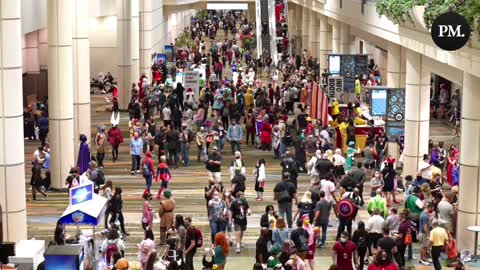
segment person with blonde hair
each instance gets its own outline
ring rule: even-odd
[[[312,194],[310,191],[306,191],[303,195],[298,204],[298,208],[294,216],[294,221],[297,217],[301,218],[305,215],[309,215],[307,216],[311,219],[308,220],[313,220],[314,216],[314,207],[313,203],[312,198],[311,199]]]

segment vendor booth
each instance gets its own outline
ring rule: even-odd
[[[65,225],[73,225],[77,226],[77,233],[79,240],[79,245],[70,245],[58,246],[53,250],[48,249],[46,256],[46,263],[47,269],[82,269],[83,261],[83,254],[89,249],[88,242],[90,239],[94,239],[94,244],[93,249],[95,253],[99,250],[95,247],[98,246],[95,240],[95,227],[101,222],[106,209],[108,200],[104,197],[94,193],[94,183],[81,177],[81,185],[70,189],[69,194],[69,205],[60,218],[58,223]],[[92,230],[84,230],[80,231],[79,225],[92,226]],[[62,259],[68,258],[69,266],[61,265]],[[96,264],[96,261],[91,263]]]

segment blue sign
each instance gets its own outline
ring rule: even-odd
[[[387,90],[372,90],[372,94],[371,95],[372,99],[371,108],[371,115],[374,116],[385,116],[387,113]]]
[[[164,63],[168,62],[167,61],[167,55],[165,54],[157,54],[156,57],[156,62],[159,63],[160,63],[161,60]]]
[[[174,47],[173,45],[164,45],[164,52],[169,52],[173,53]]]
[[[87,185],[75,187],[70,189],[70,203],[72,206],[81,203],[91,200],[92,200],[93,196],[93,187],[92,183]]]

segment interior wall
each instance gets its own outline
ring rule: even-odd
[[[104,17],[90,18],[89,25],[90,58],[90,76],[96,76],[101,72],[105,73],[108,72],[116,73],[116,34],[116,16],[108,16]]]

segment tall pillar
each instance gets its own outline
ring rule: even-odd
[[[74,156],[74,144],[79,143],[74,141],[73,108],[73,67],[72,35],[73,1],[67,0],[48,0],[48,65],[49,69],[48,76],[49,116],[49,142],[51,146],[51,175],[52,187],[57,189],[64,188],[64,182],[69,173],[70,167],[75,165]]]
[[[25,177],[24,157],[23,122],[22,70],[21,11],[21,0],[1,0],[0,18],[1,24],[0,47],[1,45],[0,78],[0,142],[0,204],[2,208],[2,221],[3,241],[16,242],[27,238],[26,206],[24,181]]]
[[[117,0],[117,52],[118,80],[119,100],[118,100],[120,109],[127,109],[131,94],[131,84],[135,81],[131,79],[132,74],[131,71],[132,67],[131,46],[131,41],[132,37],[131,32],[131,0]]]
[[[467,226],[480,225],[480,201],[478,196],[480,185],[480,175],[479,171],[480,167],[480,112],[478,109],[478,102],[480,99],[480,93],[477,88],[480,84],[480,78],[465,72],[463,74],[463,100],[462,98],[461,143],[462,149],[460,157],[460,179],[459,198],[457,228],[457,236],[458,246],[460,250],[467,249],[473,252],[475,248],[474,237],[474,233],[466,230]]]
[[[39,58],[40,70],[44,70],[48,69],[48,32],[47,28],[43,28],[38,30],[39,36]]]
[[[316,55],[316,51],[315,50],[316,46],[315,39],[315,27],[316,15],[317,13],[310,9],[309,14],[309,22],[308,27],[309,33],[308,31],[309,39],[309,53],[311,56]]]
[[[344,54],[346,54],[350,53],[350,32],[349,25],[345,23],[341,23],[341,27],[340,46],[340,52]]]
[[[292,5],[294,4],[289,4],[288,15],[288,24],[289,26],[288,31],[290,36],[292,37],[296,35],[297,35],[297,26],[296,21],[297,23],[296,12],[296,6]]]
[[[26,63],[26,69],[25,71],[30,74],[39,74],[40,72],[39,49],[39,31],[32,31],[34,32],[27,33],[25,36],[25,41],[26,45],[25,49]]]
[[[250,23],[255,23],[256,21],[256,9],[255,2],[249,2],[248,5],[247,18]]]
[[[312,17],[312,20],[314,24],[314,33],[312,37],[312,52],[313,56],[319,59],[320,55],[319,53],[320,49],[320,16],[322,16],[322,15],[318,13],[314,13],[316,14]]]
[[[422,66],[422,55],[407,49],[406,58],[406,95],[405,102],[406,106],[405,125],[405,135],[404,162],[404,175],[415,175],[418,170],[418,164],[422,159],[424,154],[428,153],[429,128],[430,86],[431,73]]]
[[[387,86],[396,88],[405,87],[405,50],[400,45],[390,42],[388,44],[388,50],[387,73]]]
[[[131,0],[131,5],[132,5],[131,9],[132,13],[131,20],[131,53],[132,61],[131,78],[132,82],[136,82],[140,77],[140,59],[139,40],[140,36],[139,31],[139,0]]]
[[[140,13],[139,11],[140,19],[139,29],[140,37],[140,44],[139,42],[140,50],[140,72],[146,74],[150,79],[151,73],[151,52],[150,54],[152,43],[152,0],[141,0],[140,3]]]
[[[320,66],[321,70],[325,68],[327,68],[327,59],[328,49],[327,42],[328,22],[327,17],[323,15],[319,14],[319,28],[320,30],[318,34],[320,39],[318,56],[320,60]]]
[[[72,39],[73,43],[73,104],[74,116],[73,120],[74,130],[74,153],[78,152],[80,134],[85,134],[89,139],[91,138],[90,99],[90,52],[88,34],[89,12],[88,1],[80,0],[74,0],[73,35]]]
[[[302,50],[305,49],[309,50],[309,45],[310,47],[309,40],[309,28],[308,30],[310,19],[310,13],[308,9],[307,8],[303,8],[302,13],[303,11],[302,20]],[[310,52],[311,51],[307,52],[310,53]]]
[[[303,26],[302,28],[303,17],[305,16],[303,12],[303,7],[300,5],[296,5],[296,9],[295,14],[296,12],[296,17],[297,33],[298,38],[301,42],[301,46],[299,46],[300,50],[299,48],[300,53],[302,51],[304,46],[303,41]]]
[[[340,53],[340,49],[341,23],[338,21],[337,20],[333,20],[332,23],[332,53]]]

